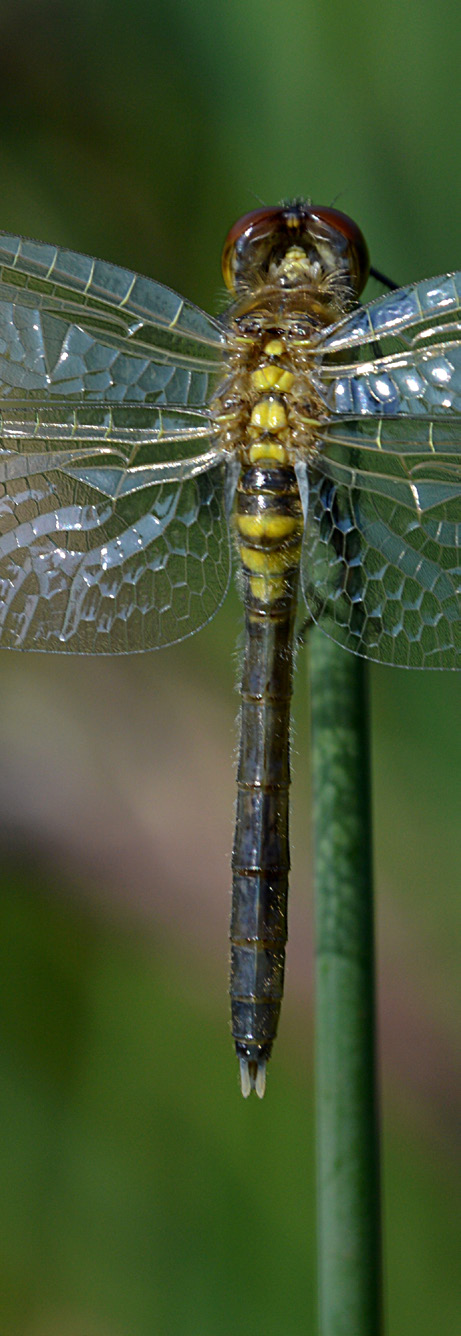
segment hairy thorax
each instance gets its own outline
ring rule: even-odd
[[[285,616],[287,607],[295,604],[297,581],[304,527],[303,504],[295,471],[295,463],[314,459],[325,408],[315,385],[315,343],[312,338],[342,314],[337,292],[331,292],[329,280],[286,283],[287,265],[281,280],[260,284],[255,292],[244,291],[228,314],[227,374],[211,407],[222,445],[239,460],[240,472],[234,511],[234,533],[253,615],[264,615],[264,609]]]
[[[322,285],[311,283],[285,288],[278,283],[266,283],[258,292],[242,296],[229,311],[227,333],[227,373],[211,405],[212,412],[222,445],[230,452],[237,452],[240,464],[245,469],[263,460],[280,466],[293,465],[299,453],[310,458],[315,454],[319,428],[325,413],[325,407],[315,386],[315,345],[312,338],[343,314],[347,306],[340,294],[322,290]]]

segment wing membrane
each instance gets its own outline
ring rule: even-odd
[[[442,336],[450,340],[460,329],[461,289],[461,271],[453,274],[424,280],[392,292],[365,306],[358,306],[354,312],[326,330],[318,340],[323,352],[330,354],[344,350],[379,343],[384,352],[392,349],[392,342],[398,335],[399,343],[408,348],[417,347],[422,340],[427,346],[433,339],[439,343]]]
[[[220,370],[222,334],[216,321],[160,284],[88,257],[14,237],[0,236],[0,645],[26,649],[113,653],[153,648],[185,637],[205,623],[225,596],[230,569],[224,462],[211,437],[209,418],[204,406]]]
[[[366,416],[361,419],[339,419],[330,423],[323,431],[323,449],[328,451],[336,445],[359,449],[371,449],[406,456],[415,454],[420,455],[431,455],[438,454],[459,456],[461,452],[461,426],[457,420],[445,419],[441,416],[436,418],[422,416],[397,418]]]
[[[9,476],[9,462],[12,454],[20,455],[26,471],[34,468],[34,457],[38,454],[49,454],[48,468],[52,466],[52,456],[57,455],[82,462],[89,455],[103,462],[112,456],[117,457],[124,468],[132,473],[141,467],[150,469],[150,482],[162,480],[162,470],[183,465],[181,477],[201,470],[223,454],[217,445],[210,446],[203,463],[202,458],[205,448],[212,440],[209,417],[197,410],[171,406],[161,407],[125,404],[114,408],[110,405],[79,403],[68,400],[57,403],[34,403],[17,401],[0,411],[0,480],[6,482]]]
[[[318,339],[320,355],[312,374],[330,420],[326,422],[311,480],[310,505],[303,550],[303,586],[309,610],[326,632],[347,648],[376,661],[414,667],[461,668],[461,274],[421,282],[389,294],[366,307],[360,307]],[[355,350],[358,361],[348,363],[347,356]]]
[[[159,647],[186,637],[210,620],[226,593],[230,569],[229,539],[226,518],[225,464],[218,462],[206,472],[153,486],[146,476],[141,487],[122,490],[117,474],[103,466],[97,471],[52,456],[44,470],[24,471],[0,489],[0,646],[11,648],[111,654]]]
[[[338,449],[334,458],[323,457],[311,480],[310,504],[302,556],[303,591],[311,614],[325,632],[348,649],[375,661],[409,667],[460,668],[461,664],[461,470],[456,464],[419,460],[413,469],[397,472],[394,458],[380,456],[378,473],[376,455]]]
[[[0,396],[9,398],[46,396],[122,402],[166,402],[203,406],[219,374],[223,334],[217,322],[163,285],[116,266],[69,251],[0,234]]]
[[[357,417],[378,416],[385,418],[402,416],[419,419],[425,415],[458,421],[457,450],[461,445],[461,342],[452,342],[416,348],[413,352],[374,358],[372,362],[364,362],[333,368],[326,363],[315,376],[316,385],[323,397],[327,408],[334,415]]]

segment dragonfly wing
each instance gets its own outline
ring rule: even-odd
[[[339,419],[336,423],[333,418],[323,432],[323,449],[334,453],[335,446],[358,450],[371,450],[395,454],[402,460],[406,459],[406,468],[412,463],[408,456],[419,456],[450,455],[459,459],[461,452],[461,418],[447,414],[446,418],[442,416],[435,418],[422,416],[414,417],[365,417],[361,419]],[[395,460],[394,467],[398,470],[399,464]],[[379,466],[379,461],[375,459],[375,465]]]
[[[218,322],[161,284],[111,264],[41,243],[0,234],[0,398],[12,398],[45,394],[51,398],[61,397],[120,402],[205,404],[220,373],[223,334]]]
[[[361,307],[318,338],[318,357],[312,375],[328,416],[311,480],[310,503],[303,553],[303,584],[308,607],[327,633],[351,650],[377,661],[415,667],[461,667],[461,273],[419,283],[386,295],[367,307]],[[348,353],[363,360],[347,361]]]
[[[384,353],[393,351],[394,342],[397,337],[402,347],[411,348],[459,336],[461,305],[461,271],[453,274],[420,281],[387,294],[365,306],[359,305],[352,313],[319,335],[318,342],[323,352],[329,355],[347,350],[379,344]]]
[[[86,453],[80,462],[73,451],[26,457],[27,468],[14,467],[18,457],[9,460],[10,475],[0,490],[0,646],[11,648],[111,654],[156,648],[180,640],[203,626],[213,615],[226,594],[230,571],[229,535],[226,520],[226,464],[218,458],[203,470],[198,458],[171,481],[166,470],[160,472],[161,482],[145,467],[133,478],[117,459]]]
[[[411,352],[404,351],[347,366],[332,367],[326,363],[315,377],[316,385],[330,414],[334,416],[361,418],[376,416],[381,419],[380,431],[386,435],[386,424],[389,419],[403,416],[413,418],[416,426],[415,436],[411,425],[400,430],[400,442],[404,436],[407,452],[420,448],[418,435],[421,431],[421,419],[428,416],[434,420],[434,437],[427,440],[427,448],[440,449],[438,442],[439,419],[443,420],[441,435],[442,448],[446,448],[447,433],[446,426],[451,419],[461,419],[461,340],[415,347]],[[460,439],[459,431],[452,436],[453,448],[459,452]],[[391,442],[392,432],[387,431],[387,441]],[[382,444],[382,438],[378,438],[377,445]]]
[[[152,648],[184,638],[213,616],[226,591],[230,570],[229,541],[225,516],[227,467],[213,440],[205,403],[220,372],[222,333],[218,323],[162,285],[118,267],[46,245],[3,235],[0,243],[0,645],[25,649],[112,653]]]
[[[376,661],[402,667],[461,668],[461,466],[446,459],[420,458],[409,468],[389,454],[369,451],[337,447],[333,455],[322,454],[312,472],[308,513],[302,559],[303,592],[311,615],[331,637],[350,650]]]

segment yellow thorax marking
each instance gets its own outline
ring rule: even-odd
[[[271,433],[277,434],[285,429],[288,424],[287,416],[284,404],[277,399],[269,395],[260,400],[254,407],[251,414],[250,425],[254,428]]]
[[[294,379],[293,373],[284,367],[272,362],[259,367],[251,374],[251,380],[255,389],[260,390],[274,389],[282,392],[287,392],[291,389]],[[269,339],[264,348],[265,355],[271,358],[283,356],[285,349],[282,339]]]
[[[291,389],[294,379],[294,374],[275,364],[270,363],[259,368],[253,372],[251,378],[253,386],[258,390],[262,390],[273,389],[282,392],[287,392]]]
[[[284,344],[281,339],[270,339],[264,347],[264,351],[267,356],[282,356],[285,349]]]

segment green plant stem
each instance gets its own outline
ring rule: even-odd
[[[381,1280],[378,1124],[376,1095],[373,912],[370,797],[367,714],[366,665],[313,628],[310,639],[310,670],[312,722],[316,920],[316,1016],[318,1303],[320,1336],[378,1336],[381,1331]]]

